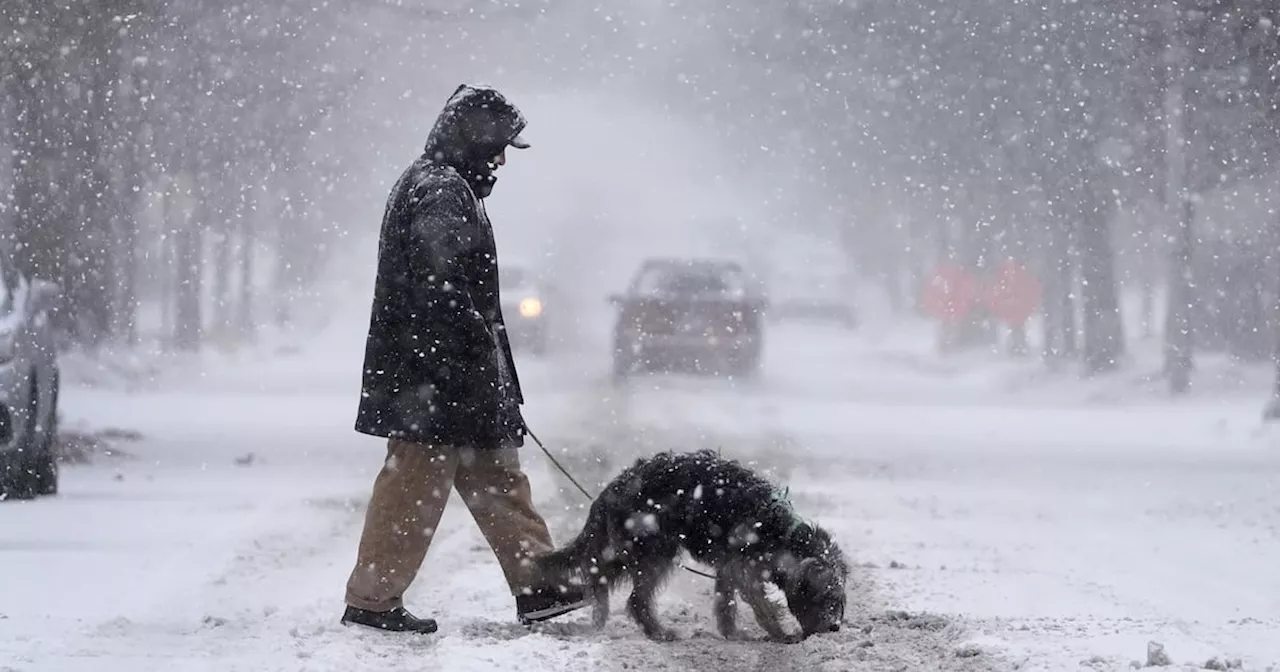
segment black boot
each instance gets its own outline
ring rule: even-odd
[[[516,595],[517,615],[520,622],[525,625],[552,619],[570,612],[588,606],[583,591],[577,589],[561,590],[555,587],[549,587],[536,590],[529,594]]]
[[[410,632],[424,634],[435,633],[439,627],[434,619],[415,617],[402,607],[397,607],[385,612],[376,612],[347,606],[341,621],[343,625],[355,624],[392,632]]]

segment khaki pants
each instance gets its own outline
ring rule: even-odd
[[[358,550],[357,562],[346,587],[346,603],[353,607],[381,612],[401,606],[403,596],[419,571],[447,503],[452,487],[457,489],[497,559],[514,596],[522,593],[532,580],[528,556],[552,550],[552,540],[547,525],[533,507],[529,482],[519,463],[518,450],[435,447],[391,439],[386,461],[375,481]]]

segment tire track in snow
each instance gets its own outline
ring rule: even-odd
[[[69,671],[76,670],[131,669],[159,664],[176,671],[210,669],[205,661],[216,661],[216,670],[254,672],[266,669],[317,672],[329,670],[441,669],[462,672],[499,669],[520,661],[527,672],[582,672],[598,669],[595,640],[577,635],[573,624],[560,624],[548,633],[531,632],[516,622],[513,602],[499,568],[456,492],[451,498],[429,556],[406,597],[406,605],[416,613],[439,618],[442,630],[428,637],[383,633],[341,626],[342,592],[361,528],[367,501],[343,497],[321,498],[301,503],[316,516],[303,520],[296,511],[287,517],[293,524],[245,542],[229,565],[208,580],[193,602],[140,619],[118,618],[99,624],[68,643],[46,670]]]
[[[1251,670],[1275,661],[1257,655],[1278,623],[1259,578],[1274,576],[1262,563],[1273,540],[1265,538],[1267,473],[1242,481],[1227,455],[1217,467],[1196,462],[1179,466],[1175,460],[1134,466],[1130,455],[1095,457],[1044,456],[1030,449],[1023,454],[990,454],[990,449],[950,443],[934,454],[909,445],[892,446],[892,456],[877,445],[816,456],[796,471],[806,485],[792,494],[832,502],[852,513],[840,527],[852,538],[881,542],[871,555],[880,566],[871,573],[913,604],[969,612],[969,622],[1026,669],[1051,670],[1074,668],[1082,659],[1115,670],[1144,657],[1147,640],[1161,641],[1179,663],[1242,657]],[[1252,553],[1235,554],[1242,537],[1252,543]],[[847,498],[851,483],[871,496]],[[832,481],[831,473],[849,474],[847,481]],[[885,568],[891,560],[903,563],[901,568]],[[1216,571],[1229,563],[1234,573]]]
[[[232,502],[223,505],[247,513],[245,525],[254,531],[232,549],[227,564],[211,563],[203,576],[199,564],[186,571],[191,580],[186,586],[137,584],[137,591],[173,590],[156,598],[152,607],[144,611],[134,610],[61,634],[54,645],[35,642],[27,658],[38,666],[26,669],[68,672],[82,669],[100,671],[162,665],[171,670],[209,670],[209,658],[222,670],[290,669],[288,664],[306,656],[304,648],[295,653],[288,644],[338,622],[341,588],[326,584],[336,562],[334,544],[353,527],[353,502],[343,497],[311,497],[300,494],[296,498],[275,496],[255,508]]]
[[[316,557],[325,570],[306,569],[296,573],[310,580],[309,598],[292,608],[270,616],[277,621],[294,624],[276,636],[291,642],[299,667],[290,669],[374,670],[387,668],[440,669],[462,672],[498,669],[519,660],[528,672],[573,672],[597,669],[594,641],[575,637],[573,624],[557,624],[564,632],[536,633],[518,624],[513,601],[497,563],[460,497],[452,493],[426,561],[404,600],[414,613],[439,619],[440,631],[426,638],[382,633],[340,626],[342,588],[354,557],[367,501],[332,500],[321,504],[340,513],[333,534],[307,544],[283,535],[274,549],[296,559]],[[237,568],[235,574],[267,584],[290,580],[279,572],[281,562],[276,553],[269,550],[245,556],[246,566]],[[546,485],[535,480],[534,492],[539,504],[546,508]],[[238,636],[227,643],[232,647],[241,640]]]

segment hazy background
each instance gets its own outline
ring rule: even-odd
[[[59,317],[69,347],[146,343],[163,348],[240,347],[259,333],[336,307],[327,283],[342,283],[357,297],[371,280],[375,236],[388,186],[421,147],[435,115],[457,83],[484,82],[501,88],[526,112],[533,149],[513,153],[490,203],[504,258],[530,262],[583,301],[603,301],[645,254],[728,254],[749,258],[760,269],[810,265],[810,254],[837,249],[862,278],[852,292],[871,292],[906,320],[939,261],[956,263],[978,277],[1010,259],[1029,266],[1043,288],[1040,315],[1015,330],[1032,333],[1032,352],[1092,374],[1123,366],[1130,341],[1164,334],[1173,390],[1186,390],[1197,347],[1266,362],[1274,348],[1274,165],[1277,134],[1277,9],[1262,0],[880,2],[843,0],[736,3],[634,1],[625,3],[384,1],[227,3],[208,0],[103,0],[63,7],[18,0],[0,8],[6,42],[1,127],[11,170],[0,171],[0,219],[26,269],[63,283],[70,297]],[[976,315],[946,337],[955,348],[999,347],[1005,328]],[[1223,297],[1244,295],[1255,308],[1225,305]]]

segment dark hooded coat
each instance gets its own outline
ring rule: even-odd
[[[525,431],[519,407],[523,399],[500,307],[497,254],[493,230],[480,199],[488,194],[495,179],[487,163],[508,145],[527,146],[518,137],[526,122],[518,110],[493,89],[463,85],[452,95],[431,131],[423,154],[404,171],[390,193],[382,222],[374,297],[364,360],[362,391],[355,428],[360,433],[436,445],[488,447],[522,445]]]

